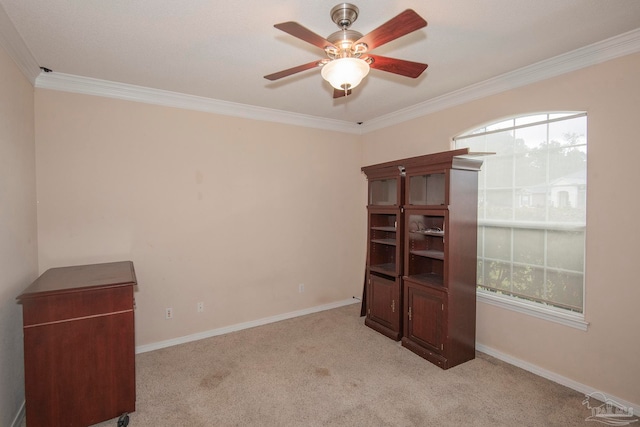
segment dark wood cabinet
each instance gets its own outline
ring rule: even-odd
[[[445,369],[475,358],[475,330],[477,247],[477,174],[482,163],[478,158],[470,157],[467,149],[463,149],[405,159],[362,168],[369,180],[369,228],[367,294],[367,325],[397,340],[401,339],[404,347]],[[393,214],[397,222],[395,244],[402,246],[393,253],[393,263],[381,270],[381,260],[392,260],[390,253],[385,257],[377,257],[381,250],[377,247],[375,230],[381,220],[375,216],[380,208],[372,204],[372,183],[386,171],[388,180],[392,170],[397,170],[398,188]],[[396,297],[401,301],[400,318],[396,321],[397,305],[392,304]]]
[[[367,293],[367,301],[369,302],[367,310],[367,316],[364,324],[397,341],[401,336],[402,302],[400,296],[401,294],[400,277],[390,277],[373,272],[368,273]]]
[[[133,287],[137,283],[132,262],[110,263],[48,269],[18,297],[23,309],[26,417],[28,426],[88,426],[135,411],[135,356]]]
[[[367,263],[365,286],[366,316],[364,324],[397,341],[402,337],[402,289],[401,280],[403,264],[402,258],[403,240],[402,202],[404,194],[404,181],[401,168],[396,167],[372,167],[363,169],[368,179],[368,230]]]
[[[403,341],[403,345],[440,366],[444,367],[445,360],[442,355],[444,351],[446,324],[446,296],[444,292],[407,281],[404,290],[405,297],[404,302],[408,317],[405,327]]]

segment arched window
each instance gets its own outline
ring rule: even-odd
[[[496,153],[486,156],[479,176],[478,237],[478,286],[482,290],[546,309],[583,313],[584,301],[584,273],[586,213],[587,113],[565,113],[546,113],[517,117],[484,126],[454,138],[455,148],[469,147],[472,152]]]

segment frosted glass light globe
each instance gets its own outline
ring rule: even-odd
[[[369,72],[370,68],[369,64],[364,60],[357,58],[340,58],[332,61],[323,66],[321,70],[322,77],[332,85],[335,89],[346,90],[355,88]]]

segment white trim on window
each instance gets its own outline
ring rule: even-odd
[[[585,319],[584,314],[572,312],[521,299],[506,295],[502,295],[479,288],[477,290],[477,301],[502,308],[560,324],[584,331],[587,331],[589,323]]]

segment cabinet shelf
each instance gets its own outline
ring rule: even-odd
[[[372,239],[371,242],[374,243],[382,244],[387,245],[396,246],[396,240],[394,239]]]
[[[439,288],[444,288],[444,279],[442,275],[431,273],[425,273],[423,274],[418,274],[405,277],[409,280],[425,285],[429,286],[429,285],[438,287]]]
[[[401,259],[399,254],[402,241],[398,226],[398,220],[400,213],[399,209],[390,211],[382,211],[374,209],[369,211],[369,233],[368,264],[371,268],[371,270],[386,276],[393,276],[398,277],[401,273],[401,267],[397,264]]]
[[[394,263],[387,263],[383,264],[371,265],[369,267],[369,270],[388,275],[395,275],[396,267]]]
[[[373,230],[374,230],[390,232],[396,232],[396,228],[392,226],[374,226],[370,228]]]
[[[411,250],[410,253],[411,254],[418,256],[435,259],[442,260],[444,260],[444,252],[440,251],[430,250]]]
[[[444,231],[423,230],[422,230],[419,230],[415,231],[410,231],[410,233],[414,234],[418,234],[422,235],[440,237],[444,237]]]

